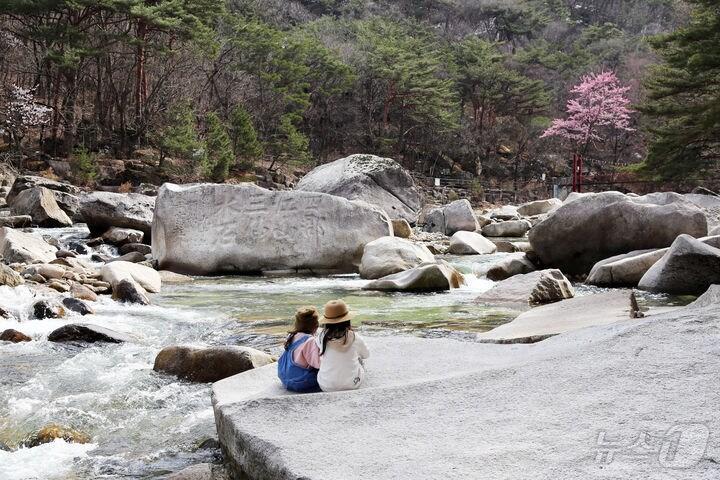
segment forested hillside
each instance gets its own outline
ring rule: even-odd
[[[132,158],[138,149],[151,149],[160,167],[191,180],[199,178],[222,181],[262,165],[268,167],[313,165],[358,151],[390,156],[421,174],[448,174],[517,180],[568,175],[572,153],[581,149],[591,172],[608,172],[646,159],[649,143],[651,156],[640,170],[650,175],[679,173],[666,167],[667,158],[679,158],[692,165],[712,166],[716,154],[717,130],[717,106],[692,128],[706,142],[687,153],[685,139],[677,138],[679,117],[694,116],[692,111],[672,111],[679,93],[667,94],[689,75],[678,49],[703,33],[674,33],[675,37],[656,37],[694,21],[704,25],[705,42],[692,65],[705,73],[703,94],[717,102],[718,7],[711,1],[637,0],[230,0],[125,0],[85,1],[7,0],[0,5],[0,66],[6,159],[16,161],[39,150],[51,156],[71,156],[76,176],[91,182],[96,157]],[[547,132],[554,118],[564,118],[572,87],[613,71],[617,76],[614,86],[625,112],[620,120],[591,119],[589,129],[581,136]],[[646,79],[649,65],[663,61],[675,63],[654,68],[653,79]]]

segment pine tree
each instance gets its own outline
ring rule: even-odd
[[[663,63],[651,69],[652,73],[645,85],[648,90],[648,101],[639,109],[656,120],[649,130],[653,136],[647,158],[640,171],[658,177],[674,177],[685,175],[690,171],[701,171],[713,167],[720,158],[720,4],[715,0],[688,0],[695,8],[691,22],[687,26],[654,40],[653,45],[663,59]]]
[[[206,117],[206,125],[207,129],[206,140],[208,163],[208,167],[205,172],[213,181],[222,182],[226,180],[228,176],[230,168],[234,162],[234,155],[232,149],[231,141],[226,128],[219,117],[216,112],[209,112]]]
[[[312,158],[308,150],[309,146],[309,141],[307,137],[299,131],[295,125],[296,117],[291,114],[285,114],[281,118],[275,135],[271,144],[272,150],[273,160],[269,170],[273,169],[276,163],[285,164],[292,162],[298,164],[307,164]]]
[[[165,157],[168,156],[190,161],[191,165],[192,174],[194,174],[199,170],[205,170],[207,167],[207,160],[204,146],[198,137],[196,126],[195,112],[188,104],[182,104],[172,110],[169,117],[169,126],[159,134],[160,166],[164,166]]]
[[[236,158],[241,160],[240,166],[244,168],[252,166],[254,160],[262,154],[262,147],[259,141],[249,113],[240,105],[237,105],[233,110],[231,116],[231,133],[233,150]]]
[[[97,176],[98,172],[95,155],[90,152],[84,145],[82,145],[75,148],[70,159],[70,167],[72,175],[78,183],[85,185],[91,184]]]

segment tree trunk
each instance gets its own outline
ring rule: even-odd
[[[142,19],[138,19],[136,38],[138,43],[136,50],[136,66],[135,99],[135,122],[138,129],[138,134],[143,129],[144,121],[144,112],[147,95],[147,80],[145,68],[146,60],[146,53],[145,44],[147,33],[147,25]]]
[[[77,81],[77,71],[74,69],[69,69],[64,72],[66,87],[66,92],[63,110],[64,119],[63,152],[67,157],[71,154],[75,145],[77,129],[75,109],[76,109],[77,91],[76,87]]]

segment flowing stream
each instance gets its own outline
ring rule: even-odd
[[[153,306],[132,306],[115,303],[107,295],[94,305],[97,315],[82,318],[74,314],[61,320],[29,320],[30,306],[39,299],[26,287],[0,287],[0,306],[14,314],[19,320],[0,320],[0,330],[13,327],[34,338],[32,342],[13,344],[0,341],[0,442],[16,450],[9,452],[0,450],[0,479],[156,478],[195,463],[217,461],[220,455],[216,447],[201,448],[201,442],[216,436],[210,400],[210,385],[185,382],[152,371],[154,358],[160,349],[168,345],[185,344],[201,346],[239,344],[279,353],[279,343],[299,305],[320,305],[333,298],[344,298],[357,313],[357,324],[368,336],[398,333],[431,336],[453,336],[470,340],[474,332],[486,331],[513,318],[515,313],[474,303],[474,298],[494,284],[490,280],[478,279],[471,273],[473,262],[491,262],[503,254],[482,256],[444,257],[465,274],[467,285],[451,292],[428,294],[385,293],[362,291],[365,282],[355,275],[324,277],[230,277],[200,278],[189,284],[164,285],[162,293],[152,297]],[[91,323],[133,335],[135,341],[117,345],[99,344],[81,347],[50,343],[46,339],[49,332],[69,322]],[[15,448],[26,436],[51,423],[66,425],[91,436],[92,444],[72,444],[60,440],[31,449]],[[85,236],[88,231],[79,228],[53,230],[51,235],[64,245]]]

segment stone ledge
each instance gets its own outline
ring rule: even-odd
[[[212,389],[219,439],[233,468],[252,479],[395,479],[526,478],[529,471],[538,479],[615,478],[671,478],[678,472],[661,467],[656,458],[619,458],[607,465],[595,463],[599,430],[631,442],[643,431],[661,436],[676,423],[703,423],[713,435],[702,460],[680,473],[683,479],[710,478],[720,472],[720,445],[717,441],[720,423],[714,407],[720,403],[720,345],[715,341],[720,324],[720,305],[713,303],[697,306],[643,319],[588,328],[560,335],[533,345],[494,345],[409,337],[370,337],[366,340],[371,350],[368,386],[358,391],[303,395],[289,394],[279,386],[273,365],[217,382]]]

